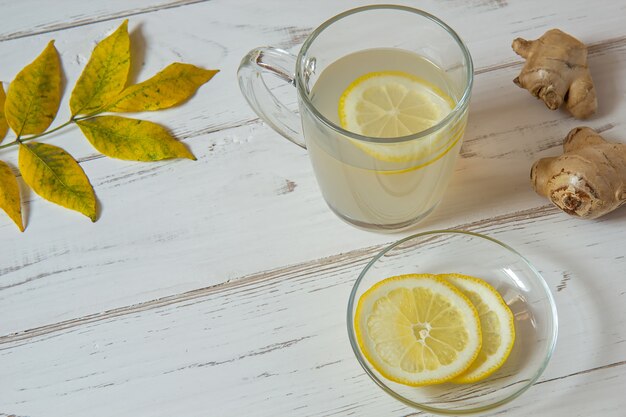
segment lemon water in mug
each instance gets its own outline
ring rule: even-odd
[[[440,200],[454,168],[454,162],[460,148],[473,81],[473,65],[469,51],[451,27],[427,12],[400,5],[371,5],[346,11],[324,22],[309,35],[296,56],[279,48],[261,47],[251,50],[242,60],[238,72],[240,89],[253,110],[270,126],[290,141],[307,150],[322,194],[333,211],[350,224],[372,230],[399,230],[415,224],[431,212]],[[268,77],[277,77],[294,88],[298,99],[299,113],[292,112],[265,83]]]
[[[451,114],[463,91],[457,91],[445,72],[427,59],[415,53],[395,48],[379,48],[356,52],[340,58],[325,68],[311,89],[310,98],[316,109],[331,122],[354,134],[328,134],[311,115],[303,115],[302,120],[307,146],[320,187],[329,206],[341,217],[353,224],[372,227],[396,229],[411,224],[430,213],[440,200],[453,171],[466,121],[466,113]]]

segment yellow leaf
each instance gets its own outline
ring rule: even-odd
[[[127,112],[150,111],[168,108],[176,105],[188,99],[202,85],[208,81],[219,71],[202,69],[193,65],[180,63],[173,63],[151,78],[138,84],[130,86],[123,90],[118,97],[112,100],[110,105],[105,106],[106,111],[121,112]]]
[[[109,102],[123,90],[127,81],[130,65],[130,41],[128,33],[128,20],[125,20],[117,30],[98,44],[93,51],[91,56],[72,92],[70,100],[70,108],[73,115],[88,113],[98,109]]]
[[[54,119],[60,104],[61,92],[61,70],[59,56],[52,40],[40,55],[30,64],[20,71],[10,85],[7,94],[5,106],[5,116],[9,125],[18,136],[43,133]]]
[[[100,152],[111,157],[125,160],[144,161],[153,161],[174,158],[181,158],[196,159],[190,151],[180,142],[172,137],[167,130],[157,124],[146,121],[115,116],[100,116],[76,122],[84,134],[94,147]]]
[[[0,83],[0,144],[4,138],[5,137],[8,130],[8,125],[5,117],[4,110],[5,101],[6,97],[5,94],[4,89],[1,82]]]
[[[19,148],[18,165],[24,181],[38,194],[43,198],[67,208],[81,212],[95,222],[96,218],[96,201],[93,189],[88,179],[79,164],[66,152],[61,148],[47,144],[31,142],[20,144]]]
[[[21,205],[19,187],[15,176],[9,166],[4,162],[0,160],[0,206],[15,223],[23,233],[24,229],[21,212]]]

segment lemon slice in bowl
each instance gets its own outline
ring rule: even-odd
[[[355,332],[358,345],[371,366],[387,379],[410,386],[418,386],[445,382],[457,376],[470,367],[480,351],[482,339],[478,313],[468,298],[446,280],[430,274],[411,274],[389,278],[377,283],[360,297],[355,314]]]
[[[368,73],[354,80],[341,95],[338,108],[340,124],[346,130],[372,138],[396,138],[421,132],[435,125],[448,115],[454,107],[454,101],[434,85],[410,74],[399,71],[385,71]],[[418,141],[398,142],[372,142],[354,141],[358,146],[368,153],[384,161],[398,162],[423,158],[428,155],[433,147],[433,143],[439,140],[439,136],[435,134]]]
[[[484,281],[474,277],[458,274],[444,274],[440,275],[454,285],[467,296],[477,309],[481,324],[483,342],[482,347],[475,361],[464,373],[451,381],[457,383],[468,383],[480,381],[486,378],[502,366],[511,352],[515,339],[514,316],[498,292],[490,285]]]

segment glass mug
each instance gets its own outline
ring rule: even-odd
[[[243,94],[254,111],[278,133],[307,150],[321,191],[329,207],[342,219],[355,226],[371,230],[400,230],[412,226],[428,215],[440,201],[452,174],[464,132],[473,79],[473,65],[469,51],[455,32],[438,18],[417,9],[393,5],[373,5],[346,11],[325,22],[306,39],[297,57],[277,48],[267,47],[254,49],[243,58],[238,71],[239,83]],[[395,138],[368,137],[348,131],[340,125],[338,106],[341,95],[355,79],[365,74],[390,71],[408,73],[433,86],[451,100],[451,111],[435,125],[419,133]],[[297,88],[299,115],[286,108],[271,92],[262,78],[263,73],[275,75]]]

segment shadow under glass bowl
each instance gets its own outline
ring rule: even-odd
[[[536,381],[547,366],[553,352],[557,336],[557,314],[554,300],[546,283],[539,273],[528,261],[512,248],[492,238],[475,233],[451,230],[437,230],[417,234],[398,241],[383,250],[371,260],[358,277],[350,294],[347,316],[348,333],[351,345],[359,363],[376,384],[393,397],[412,407],[434,413],[454,415],[482,412],[504,404],[520,395]],[[416,273],[458,273],[482,278],[494,287],[502,296],[514,315],[516,338],[512,351],[502,367],[483,381],[467,384],[446,383],[420,387],[411,387],[388,380],[372,367],[361,351],[355,337],[354,316],[360,296],[376,283],[388,277]]]

